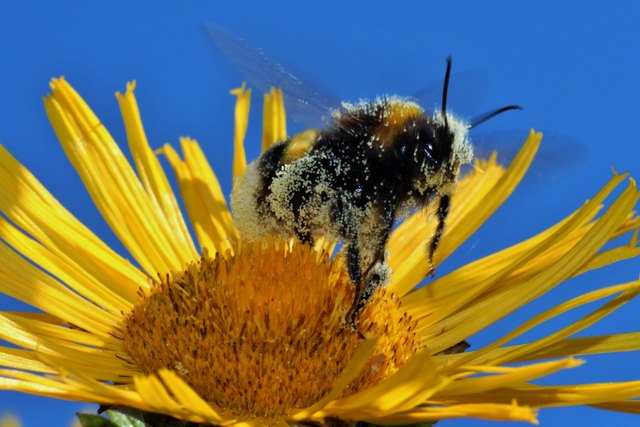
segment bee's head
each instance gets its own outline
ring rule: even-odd
[[[448,89],[452,65],[452,59],[450,55],[447,59],[447,63],[443,87],[442,104],[442,110],[434,116],[434,121],[436,132],[436,138],[440,141],[442,146],[447,147],[449,151],[447,159],[443,159],[442,166],[443,179],[446,181],[454,181],[461,165],[470,162],[473,157],[473,150],[468,138],[468,132],[470,127],[466,122],[447,111],[447,103]]]
[[[451,193],[462,164],[469,163],[473,158],[473,148],[468,138],[469,124],[449,112],[443,113],[439,112],[432,117],[430,129],[433,136],[432,143],[428,143],[423,148],[428,160],[428,167],[423,171],[429,187],[437,189],[438,193],[443,194]]]
[[[471,127],[468,123],[450,112],[439,112],[433,118],[436,137],[443,152],[441,162],[444,167],[446,164],[449,169],[457,170],[463,164],[469,163],[473,158],[473,147],[469,140],[469,130]]]
[[[421,194],[429,194],[435,191],[442,196],[452,194],[456,180],[462,165],[470,162],[473,158],[473,147],[469,140],[469,130],[474,127],[505,111],[522,108],[515,105],[511,105],[497,109],[480,116],[469,123],[447,110],[447,97],[452,63],[452,59],[448,56],[442,95],[442,109],[430,117],[422,116],[422,120],[416,120],[413,126],[408,127],[409,131],[404,131],[399,137],[397,147],[413,147],[414,163],[419,166],[407,175],[413,177],[413,186]]]
[[[516,109],[521,109],[521,107],[516,105],[510,105],[491,111],[476,118],[469,123],[447,111],[447,103],[448,89],[452,65],[452,59],[450,55],[447,59],[447,64],[443,88],[442,103],[442,110],[434,116],[434,121],[436,129],[436,138],[443,142],[443,146],[450,147],[448,162],[442,161],[443,166],[448,166],[450,180],[454,180],[458,172],[461,165],[468,163],[473,159],[473,149],[468,137],[469,130],[505,111]]]

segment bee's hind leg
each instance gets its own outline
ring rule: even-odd
[[[355,325],[356,323],[356,317],[361,307],[361,298],[363,289],[362,276],[360,268],[360,251],[357,242],[352,242],[348,244],[347,255],[347,267],[350,279],[355,288],[353,301],[351,306],[345,317],[349,322],[350,326],[357,330]]]
[[[363,236],[363,245],[374,243],[374,245],[369,247],[362,247],[358,245],[357,240],[349,243],[348,252],[348,268],[351,279],[355,286],[355,293],[352,305],[347,315],[351,326],[357,330],[356,325],[356,320],[357,316],[378,287],[382,286],[388,278],[388,271],[383,273],[384,269],[373,269],[380,263],[384,263],[386,243],[393,225],[394,217],[394,206],[390,204],[381,211],[378,223],[380,225],[376,232],[372,235]],[[367,268],[362,272],[360,268],[362,260],[361,251],[365,253],[364,261],[368,263]]]
[[[309,229],[307,228],[308,229],[298,228],[296,225],[295,230],[294,230],[297,238],[301,243],[305,243],[312,247],[314,246],[314,240]]]

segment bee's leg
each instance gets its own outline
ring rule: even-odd
[[[360,270],[360,251],[357,242],[350,242],[347,251],[347,266],[350,278],[355,287],[354,298],[351,306],[345,317],[346,322],[348,319],[349,324],[354,331],[356,331],[360,338],[364,340],[366,338],[357,327],[356,320],[357,315],[362,307],[363,282],[363,277]]]
[[[437,227],[435,232],[431,240],[429,248],[429,262],[430,268],[428,274],[432,276],[435,274],[435,269],[433,263],[433,257],[436,250],[440,242],[443,233],[445,228],[445,222],[449,212],[450,203],[450,199],[448,195],[442,195],[439,200],[439,204],[438,209],[436,214],[438,221]]]
[[[370,243],[373,242],[374,246],[370,251],[374,254],[367,267],[363,272],[361,276],[361,280],[366,282],[364,288],[360,291],[359,298],[354,302],[353,317],[353,323],[355,323],[355,318],[360,311],[364,306],[372,295],[384,280],[384,278],[379,277],[376,279],[368,276],[372,269],[379,263],[384,261],[386,244],[392,228],[395,216],[394,204],[390,199],[388,204],[384,209],[382,214],[379,218],[377,232],[375,236],[364,236]]]
[[[355,328],[355,319],[359,302],[361,298],[363,287],[362,281],[361,258],[358,234],[358,227],[357,222],[347,202],[341,198],[338,198],[334,211],[335,213],[334,217],[339,228],[340,233],[347,244],[347,268],[350,279],[354,286],[354,296],[352,304],[346,316],[351,326]]]
[[[298,221],[296,221],[295,229],[294,229],[296,236],[301,243],[305,243],[310,245],[311,246],[315,245],[314,244],[314,240],[308,227],[298,226]]]
[[[350,278],[352,282],[357,283],[362,282],[362,274],[360,270],[360,253],[359,248],[357,243],[353,242],[349,244],[347,252],[347,265]]]
[[[351,326],[355,328],[355,319],[359,309],[362,291],[362,276],[360,268],[360,252],[357,242],[352,242],[348,244],[347,253],[347,267],[350,279],[354,285],[355,289],[352,305],[346,315],[346,319],[348,319]]]

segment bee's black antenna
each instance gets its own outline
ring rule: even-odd
[[[471,123],[470,128],[473,128],[498,115],[506,111],[513,110],[522,110],[523,108],[517,105],[509,105],[495,110],[478,117],[474,119]]]
[[[452,57],[449,55],[447,58],[447,64],[444,83],[443,89],[442,102],[442,113],[444,118],[445,128],[449,129],[448,128],[448,122],[446,113],[446,109],[448,89],[449,82],[451,69],[452,65]]]

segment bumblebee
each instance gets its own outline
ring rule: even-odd
[[[245,174],[235,185],[231,198],[234,219],[242,236],[252,241],[267,235],[278,235],[285,238],[296,237],[300,242],[312,244],[319,235],[342,242],[345,246],[348,273],[355,287],[355,298],[347,316],[354,326],[357,314],[377,288],[384,285],[390,275],[386,260],[386,244],[395,221],[403,213],[422,209],[437,201],[437,226],[428,246],[428,261],[433,272],[432,260],[444,230],[453,192],[462,165],[473,160],[473,149],[468,137],[470,128],[504,111],[520,107],[508,106],[492,112],[470,124],[446,110],[447,91],[451,69],[451,58],[447,59],[441,110],[429,116],[417,103],[398,97],[385,97],[353,104],[343,104],[342,108],[333,112],[333,124],[323,129],[310,129],[273,145],[248,167]]]

